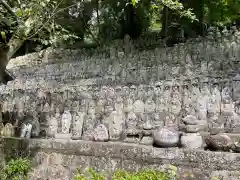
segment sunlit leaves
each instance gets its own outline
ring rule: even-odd
[[[1,31],[1,37],[5,42],[6,40],[6,33],[3,31]]]
[[[137,6],[135,5],[140,1],[138,0],[132,0],[132,1],[133,6]]]

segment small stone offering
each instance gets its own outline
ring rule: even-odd
[[[179,143],[179,132],[173,129],[166,127],[163,128],[158,130],[155,130],[154,134],[153,132],[153,137],[155,145],[161,147],[177,147]]]
[[[206,138],[205,141],[208,149],[216,151],[216,150],[223,151],[228,151],[233,147],[233,143],[231,139],[228,135],[224,134],[220,134],[222,135],[211,135]]]
[[[93,136],[95,141],[99,141],[101,142],[108,141],[109,137],[108,130],[104,124],[101,124],[99,125],[95,128]]]

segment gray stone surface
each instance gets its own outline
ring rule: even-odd
[[[222,175],[222,173],[228,176],[236,177],[240,170],[239,162],[240,154],[223,152],[213,152],[201,150],[194,150],[174,148],[154,148],[149,146],[115,142],[96,142],[76,140],[75,141],[57,140],[29,139],[27,142],[27,148],[25,147],[25,151],[35,152],[32,160],[33,164],[32,179],[39,177],[42,179],[49,177],[51,180],[57,178],[59,174],[70,179],[79,167],[84,173],[90,167],[102,172],[111,173],[119,169],[125,169],[131,171],[135,171],[148,168],[151,168],[159,170],[163,169],[167,170],[170,164],[176,166],[178,171],[179,176],[191,179],[210,179],[210,177]],[[8,143],[15,144],[24,144],[20,139],[1,139],[1,149]],[[17,147],[23,148],[24,146],[21,145]],[[20,149],[16,149],[16,151],[20,151]],[[26,147],[26,141],[24,143]]]
[[[224,30],[221,37],[213,38],[213,32],[209,31],[207,38],[188,41],[177,45],[171,48],[159,48],[144,51],[136,49],[136,44],[145,44],[141,40],[137,43],[126,37],[122,43],[116,47],[107,47],[91,50],[49,49],[10,60],[7,68],[16,76],[16,80],[0,86],[0,99],[2,106],[3,120],[4,124],[9,123],[15,128],[19,127],[23,124],[37,125],[37,133],[31,134],[39,134],[39,138],[61,138],[55,141],[38,140],[30,143],[38,143],[60,156],[66,152],[70,154],[74,151],[75,156],[81,156],[81,162],[85,160],[98,169],[106,169],[110,167],[121,167],[131,170],[141,169],[144,163],[148,166],[169,163],[175,164],[184,170],[186,166],[190,169],[195,168],[211,171],[220,170],[238,170],[237,160],[230,164],[230,158],[238,158],[236,154],[222,154],[205,151],[178,149],[181,139],[183,147],[193,149],[208,146],[212,144],[218,146],[218,141],[224,146],[225,141],[214,137],[222,136],[231,138],[231,148],[227,143],[227,149],[220,147],[216,150],[231,150],[232,144],[238,148],[240,132],[240,60],[239,31],[236,31],[229,39]],[[176,149],[159,149],[153,148],[153,144],[165,147],[176,145]],[[53,165],[65,172],[62,176],[69,176],[67,170],[59,164]],[[13,131],[8,131],[4,125],[2,133],[6,132],[7,136],[13,136]],[[79,141],[79,139],[90,141],[111,141],[106,144],[95,142],[89,142]],[[172,138],[165,130],[172,129]],[[16,130],[14,136],[19,136]],[[139,163],[138,159],[145,160]],[[142,146],[138,144],[144,144],[149,146]],[[107,158],[106,153],[111,155]]]
[[[217,39],[213,42],[211,31],[207,39],[192,41],[177,45],[172,48],[157,48],[153,50],[141,51],[136,50],[133,41],[128,38],[124,38],[122,50],[118,47],[104,47],[104,49],[96,49],[94,53],[90,50],[48,49],[11,60],[8,65],[8,69],[16,75],[16,80],[0,87],[0,98],[3,103],[3,112],[16,112],[22,115],[15,117],[26,121],[26,114],[30,111],[37,111],[40,115],[39,121],[41,130],[46,129],[47,117],[52,117],[57,108],[61,111],[58,119],[58,131],[66,127],[66,133],[73,134],[77,128],[79,132],[75,139],[94,140],[93,134],[100,123],[105,125],[109,132],[109,140],[150,144],[153,132],[164,127],[170,127],[189,135],[202,132],[208,132],[212,134],[225,133],[240,133],[239,86],[240,78],[238,66],[240,62],[238,40],[239,33],[234,34],[230,43],[227,36],[223,33],[224,42]],[[79,111],[80,106],[82,110],[82,116],[79,130],[74,124],[72,118],[64,118],[63,109],[71,110],[71,115]],[[66,120],[59,122],[61,118]]]

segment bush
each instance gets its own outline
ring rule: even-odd
[[[9,161],[6,165],[1,171],[0,176],[0,180],[27,180],[27,175],[30,169],[31,169],[31,165],[30,160],[29,160],[25,158],[19,158],[17,159],[13,159]]]
[[[168,172],[164,172],[153,170],[145,170],[138,172],[131,173],[126,171],[121,170],[114,173],[111,179],[116,180],[175,180],[177,179],[176,174],[176,169],[174,166],[170,166],[170,170],[172,170]],[[99,173],[98,173],[92,169],[89,169],[90,177],[88,178],[82,174],[81,173],[80,171],[77,173],[74,179],[75,180],[89,180],[87,179],[96,180],[107,180],[108,178],[106,177],[109,177]]]

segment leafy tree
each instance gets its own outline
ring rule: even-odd
[[[240,0],[214,0],[210,1],[204,0],[197,0],[193,1],[189,0],[116,0],[84,0],[86,1],[77,0],[0,0],[0,20],[1,42],[7,43],[11,47],[8,54],[11,58],[21,46],[27,41],[35,42],[40,48],[48,46],[63,46],[66,44],[72,44],[78,41],[80,42],[88,40],[94,42],[98,45],[105,43],[118,38],[123,38],[125,34],[129,34],[133,38],[138,38],[144,32],[154,29],[162,32],[163,37],[167,38],[171,37],[173,40],[183,36],[188,37],[192,37],[198,35],[204,35],[205,28],[211,25],[223,26],[239,20]]]

